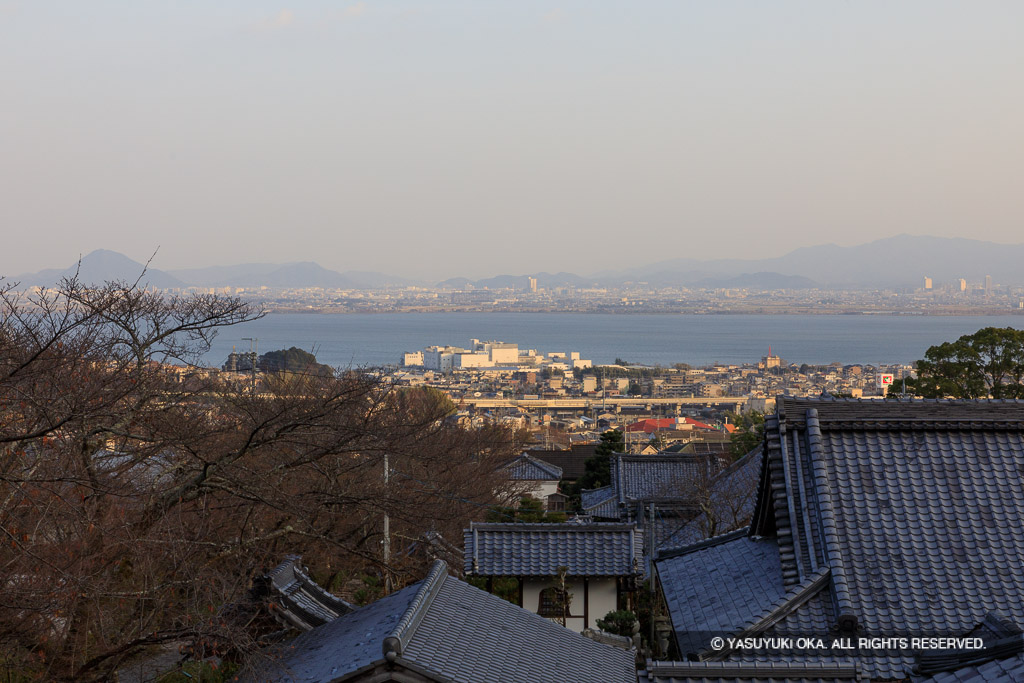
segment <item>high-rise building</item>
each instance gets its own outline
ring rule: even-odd
[[[992,277],[989,275],[985,275],[985,294],[989,296],[992,292]]]
[[[537,278],[533,277],[529,277],[529,290],[533,293],[537,293]]]
[[[959,288],[961,292],[966,292],[967,288],[967,283],[965,279],[961,278],[959,281]]]
[[[927,290],[931,290],[933,287],[933,282],[931,278],[929,277],[925,277],[924,280],[924,289]]]

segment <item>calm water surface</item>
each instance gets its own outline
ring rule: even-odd
[[[468,346],[470,338],[516,342],[521,349],[536,349],[542,352],[577,351],[597,363],[612,363],[616,357],[635,363],[669,365],[680,362],[696,365],[755,362],[769,350],[790,362],[817,364],[836,362],[849,363],[910,362],[921,358],[928,347],[989,326],[1024,328],[1024,316],[726,315],[640,315],[529,313],[413,313],[357,315],[273,314],[253,323],[222,329],[210,353],[204,359],[208,365],[222,365],[233,346],[248,352],[250,343],[242,338],[257,337],[260,352],[296,346],[315,353],[320,361],[335,366],[372,366],[399,363],[402,353],[437,344]]]

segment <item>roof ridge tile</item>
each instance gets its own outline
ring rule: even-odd
[[[687,545],[668,548],[662,548],[657,550],[655,556],[656,561],[685,555],[728,542],[747,536],[749,531],[748,528],[742,528]]]
[[[447,564],[442,560],[435,560],[427,576],[423,581],[398,623],[392,631],[384,640],[382,644],[382,653],[389,662],[393,662],[397,656],[400,656],[411,638],[447,577]]]
[[[832,502],[832,495],[822,451],[822,440],[817,410],[811,407],[806,414],[807,437],[809,454],[813,471],[814,486],[820,511],[821,531],[824,540],[827,562],[832,571],[834,589],[838,610],[839,629],[850,632],[857,627],[857,618],[853,610],[853,605],[843,560],[840,554],[840,543],[835,511]]]

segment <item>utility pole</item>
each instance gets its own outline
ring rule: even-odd
[[[646,530],[649,550],[647,560],[647,572],[649,587],[649,598],[651,606],[651,612],[652,616],[649,636],[652,649],[656,642],[655,635],[654,613],[657,602],[655,593],[656,589],[653,569],[654,565],[655,545],[655,528],[654,530],[656,510],[655,504],[652,500],[649,507],[649,523]]]
[[[385,503],[383,521],[383,558],[385,581],[385,593],[390,595],[392,588],[392,580],[389,566],[391,551],[391,544],[389,524],[389,515],[387,511],[387,500]],[[384,476],[385,494],[386,496],[390,477],[389,456],[387,452],[384,453]]]

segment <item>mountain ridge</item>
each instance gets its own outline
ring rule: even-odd
[[[902,234],[848,247],[830,244],[799,247],[781,256],[761,259],[702,259],[679,257],[619,270],[605,270],[587,277],[568,272],[497,275],[478,279],[455,277],[433,283],[370,271],[338,271],[327,269],[312,261],[284,263],[252,263],[159,271],[111,250],[97,249],[69,267],[24,274],[12,279],[24,286],[52,286],[61,278],[78,273],[84,282],[100,282],[114,279],[141,282],[158,288],[207,287],[240,287],[366,289],[392,287],[425,286],[453,289],[469,287],[528,289],[530,277],[537,278],[540,288],[569,287],[573,288],[612,287],[641,283],[656,287],[796,289],[821,288],[858,289],[920,287],[927,275],[936,285],[956,283],[960,278],[979,283],[987,274],[999,285],[1024,285],[1024,273],[1018,265],[1024,261],[1024,244],[1013,245],[963,238],[947,238]]]

